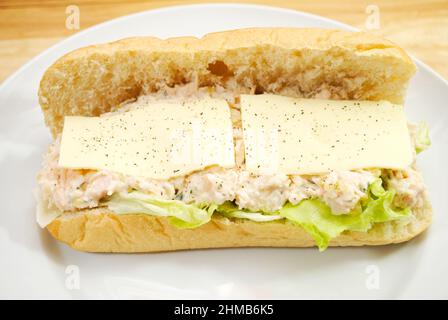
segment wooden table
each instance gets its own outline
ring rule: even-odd
[[[279,1],[270,0],[227,1],[263,4],[295,9],[320,15],[346,23],[365,30],[373,14],[377,17],[377,8],[379,9],[380,27],[375,32],[399,44],[448,79],[448,0],[324,0],[320,1],[284,0]],[[168,6],[191,3],[206,2],[222,2],[226,1],[182,1],[162,0],[153,1],[135,0],[122,1],[113,0],[0,0],[0,83],[23,64],[31,58],[62,39],[80,31],[66,29],[66,7],[75,3],[80,9],[80,30],[110,19],[135,12]],[[368,6],[373,4],[377,7]]]

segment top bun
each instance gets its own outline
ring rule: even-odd
[[[297,97],[364,100],[387,100],[393,103],[402,103],[408,82],[416,69],[415,65],[403,50],[390,42],[367,33],[320,29],[276,28],[254,28],[208,34],[202,38],[185,37],[163,40],[153,37],[131,38],[111,43],[86,47],[74,51],[57,60],[45,73],[40,83],[39,96],[46,123],[55,137],[62,131],[64,115],[96,116],[112,110],[124,102],[142,95],[154,93],[164,88],[195,82],[199,88],[220,86],[232,92],[263,92],[287,95]]]

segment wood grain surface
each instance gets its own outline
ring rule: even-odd
[[[225,2],[223,1],[183,1],[161,0],[154,1],[132,0],[125,1],[115,0],[73,0],[69,1],[61,0],[0,0],[0,83],[28,60],[60,40],[88,27],[113,18],[145,10],[182,4],[213,2]],[[448,79],[448,0],[368,0],[333,0],[311,1],[292,0],[288,1],[260,0],[254,1],[247,0],[243,1],[224,1],[232,2],[261,4],[289,8],[312,13],[343,22],[362,29],[370,28],[369,20],[372,15],[371,6],[376,6],[379,10],[380,28],[372,31],[395,42],[430,66],[443,76]],[[66,8],[70,5],[77,5],[80,10],[80,30],[67,30],[66,25]]]

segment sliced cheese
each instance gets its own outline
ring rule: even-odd
[[[126,112],[111,114],[100,117],[87,117],[71,116],[65,118],[60,151],[59,165],[66,168],[108,170],[125,174],[160,179],[166,179],[187,174],[212,165],[218,165],[226,168],[235,166],[231,119],[229,108],[225,100],[206,98],[179,103],[173,100],[157,101],[144,100]]]
[[[404,168],[411,164],[413,156],[407,123],[402,106],[387,102],[357,101],[343,101],[308,99],[299,99],[267,94],[265,95],[241,95],[241,107],[247,171],[255,173],[276,172],[287,174],[317,174],[335,170],[344,170],[367,168],[390,168],[397,169]]]

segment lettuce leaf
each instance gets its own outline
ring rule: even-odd
[[[429,135],[429,129],[427,124],[423,122],[420,122],[418,126],[415,144],[416,153],[418,154],[423,151],[427,149],[428,149],[431,144],[431,143]]]
[[[330,240],[345,231],[353,231],[366,232],[371,228],[374,223],[396,220],[409,215],[410,211],[409,209],[398,210],[393,207],[392,202],[395,195],[395,190],[385,190],[382,186],[382,180],[378,179],[369,186],[368,198],[361,203],[361,207],[346,215],[334,215],[329,207],[321,201],[316,199],[304,200],[296,205],[287,204],[279,210],[279,214],[289,220],[305,229],[315,240],[320,251],[325,250],[328,246]]]
[[[171,224],[179,228],[196,228],[210,221],[213,212],[217,209],[217,205],[201,206],[190,205],[177,200],[162,200],[150,195],[135,191],[128,193],[117,193],[110,197],[106,204],[110,210],[118,214],[130,214],[135,213],[146,214],[156,216],[168,217]]]
[[[284,217],[274,213],[251,212],[251,211],[240,209],[234,204],[231,202],[226,202],[219,206],[217,210],[220,214],[229,218],[238,218],[247,219],[258,222],[265,222],[279,220],[284,219]]]
[[[392,204],[395,194],[394,190],[385,190],[382,185],[382,180],[378,179],[369,186],[368,198],[363,200],[351,213],[344,215],[334,215],[326,204],[317,199],[304,200],[295,205],[288,203],[278,211],[270,213],[258,212],[252,212],[240,209],[234,203],[228,202],[221,205],[206,205],[198,206],[184,203],[177,200],[162,200],[150,195],[135,191],[129,193],[115,194],[104,203],[112,211],[118,214],[129,214],[136,213],[167,217],[171,224],[179,228],[196,228],[210,221],[213,213],[217,212],[229,218],[241,218],[259,222],[265,222],[283,219],[287,219],[295,224],[304,228],[315,240],[320,251],[326,250],[331,239],[336,237],[345,231],[367,232],[375,223],[390,221],[406,217],[411,213],[409,209],[396,209]]]

